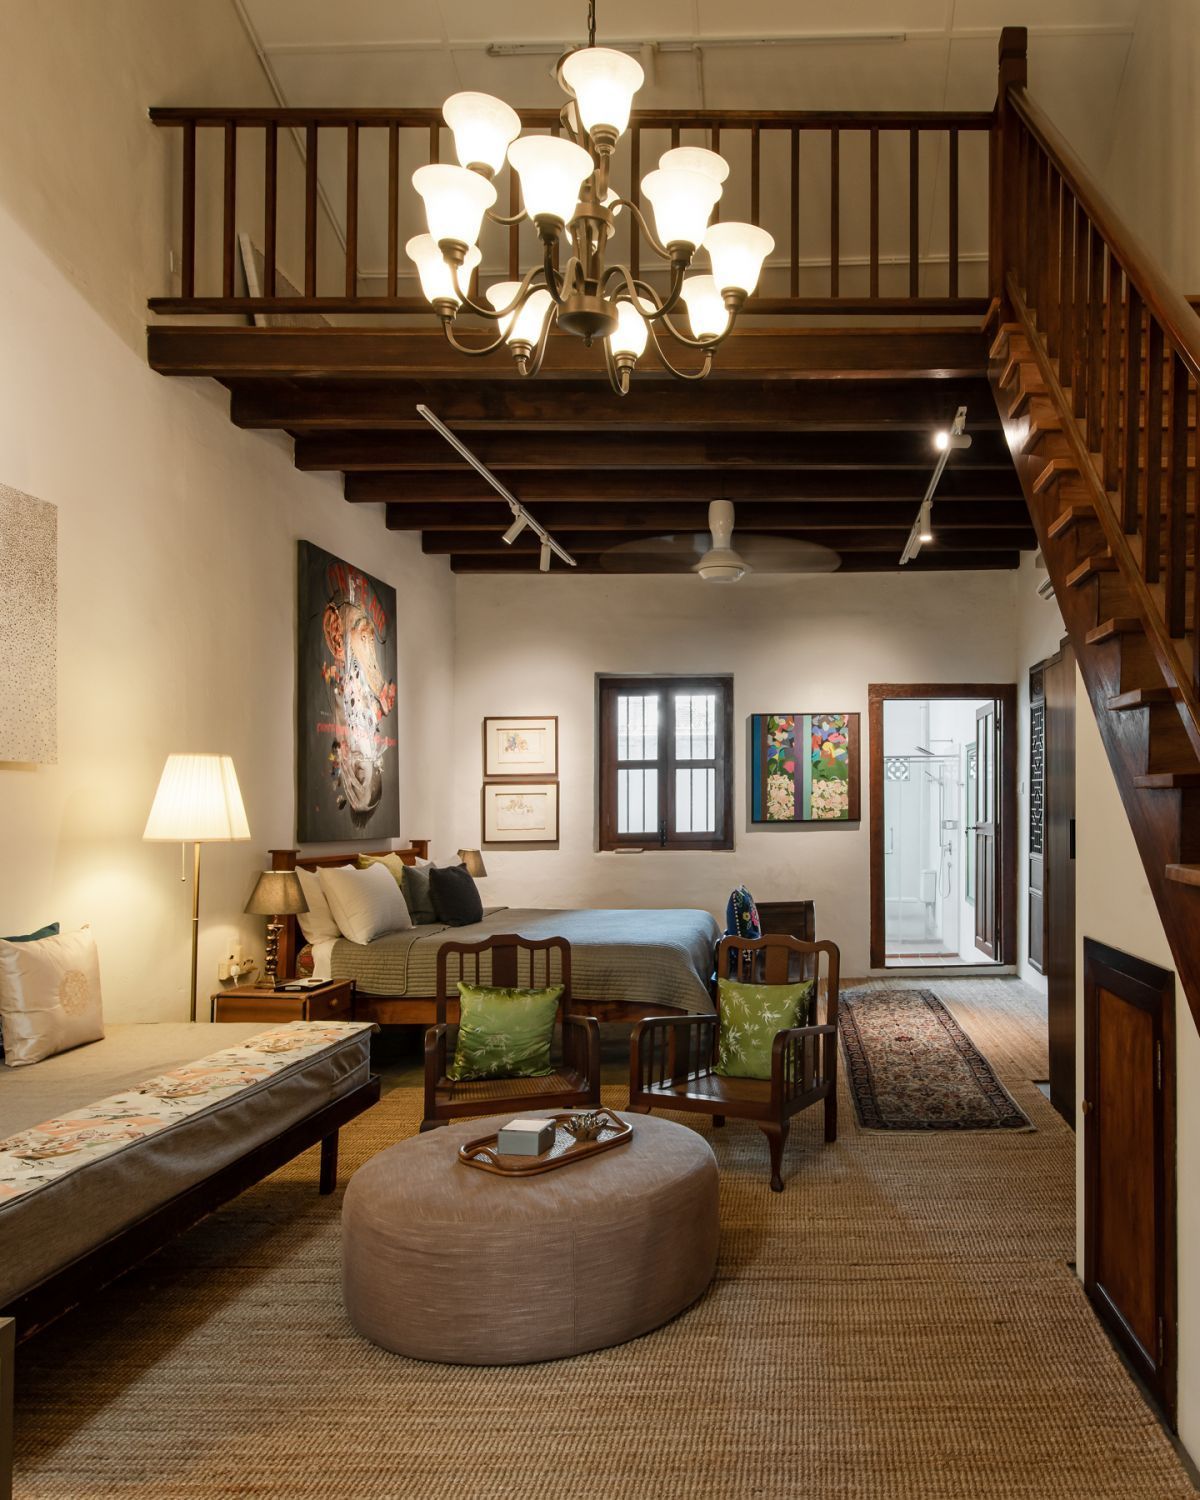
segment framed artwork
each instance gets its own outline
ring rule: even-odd
[[[396,590],[308,542],[299,542],[298,680],[297,703],[297,838],[300,843],[393,838],[399,835],[397,746],[398,734],[397,701]]]
[[[557,843],[559,835],[558,784],[551,781],[520,783],[486,783],[483,789],[483,836],[485,844]]]
[[[57,564],[57,506],[0,483],[0,685],[0,763],[53,764],[57,762],[58,587]]]
[[[556,777],[558,768],[557,748],[558,716],[538,717],[484,717],[484,773],[486,778],[512,778],[523,779]]]
[[[858,821],[861,815],[859,775],[859,714],[830,712],[807,714],[764,714],[752,716],[752,823],[794,823],[814,821]]]

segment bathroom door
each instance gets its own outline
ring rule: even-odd
[[[975,843],[975,946],[990,958],[996,958],[998,953],[997,910],[998,897],[997,876],[997,834],[999,722],[997,705],[994,701],[978,709],[976,715],[976,757],[975,802],[972,833]]]

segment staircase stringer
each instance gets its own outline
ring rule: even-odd
[[[1012,274],[1006,287],[1013,328],[1026,343],[1058,425],[1039,435],[1025,408],[1013,414],[1010,393],[999,384],[1010,358],[1007,349],[994,350],[988,369],[992,391],[1043,556],[1120,795],[1194,1020],[1200,1029],[1200,912],[1196,889],[1171,878],[1168,868],[1200,857],[1200,805],[1195,791],[1152,785],[1151,773],[1165,771],[1163,746],[1169,747],[1172,771],[1200,771],[1200,714],[1158,607],[1134,557],[1058,375],[1057,366]],[[1094,518],[1083,527],[1051,530],[1067,503],[1059,494],[1061,479],[1039,486],[1051,458],[1059,459],[1074,488],[1070,503],[1089,505]],[[1083,562],[1109,553],[1116,568],[1073,587],[1069,580]],[[1135,686],[1151,694],[1146,707],[1119,708],[1110,705]],[[1121,628],[1093,641],[1098,626],[1114,615]],[[1137,664],[1138,682],[1130,677],[1131,664]]]

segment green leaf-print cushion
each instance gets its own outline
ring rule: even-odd
[[[718,1056],[714,1071],[721,1076],[767,1079],[771,1077],[773,1040],[779,1031],[801,1024],[809,1024],[815,1001],[814,981],[785,985],[756,985],[720,978],[719,983],[719,1013]]]
[[[447,1074],[452,1081],[546,1076],[551,1073],[550,1051],[557,1008],[563,992],[561,985],[540,989],[481,987],[459,982],[460,1019],[454,1060]]]

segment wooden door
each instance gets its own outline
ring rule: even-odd
[[[976,899],[975,904],[975,944],[986,956],[996,958],[998,952],[997,893],[997,832],[999,720],[996,702],[991,702],[976,711],[976,765],[974,822]]]
[[[1043,915],[1043,947],[1048,996],[1049,1075],[1051,1102],[1073,1128],[1076,1114],[1076,1058],[1075,791],[1075,725],[1076,671],[1075,656],[1069,642],[1064,642],[1059,654],[1044,665],[1045,735]]]
[[[1084,1286],[1099,1314],[1173,1424],[1174,1418],[1176,1347],[1174,1113],[1174,977],[1164,970],[1087,938],[1084,945],[1084,1005],[1085,1095],[1083,1102],[1085,1182]]]

